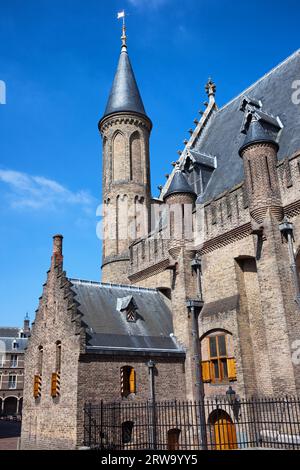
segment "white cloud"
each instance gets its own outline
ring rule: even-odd
[[[156,9],[162,6],[163,6],[169,2],[169,0],[128,0],[128,1],[132,6],[142,8],[149,8]]]
[[[79,205],[86,213],[95,202],[94,198],[86,191],[81,190],[77,192],[73,192],[57,182],[46,178],[42,176],[34,176],[24,173],[11,170],[0,170],[0,181],[8,186],[7,196],[11,207],[16,208],[45,209],[53,209],[60,208],[66,205]]]

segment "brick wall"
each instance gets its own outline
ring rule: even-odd
[[[107,402],[130,401],[144,401],[150,399],[149,378],[147,363],[150,359],[149,355],[141,356],[137,354],[135,356],[97,355],[87,354],[82,356],[79,365],[78,414],[78,444],[80,445],[83,441],[83,407],[85,402],[98,403],[102,400]],[[179,359],[163,357],[150,357],[156,363],[155,372],[155,386],[156,400],[161,401],[175,398],[182,400],[186,398],[185,383],[185,374],[184,359]],[[133,367],[136,373],[136,394],[134,397],[121,399],[120,368],[127,365]]]
[[[52,268],[48,274],[47,279],[39,305],[25,357],[25,376],[21,444],[21,449],[59,449],[72,448],[76,447],[77,409],[78,367],[78,360],[82,344],[82,337],[75,311],[72,308],[72,301],[65,276],[56,268]],[[51,374],[55,372],[56,362],[56,341],[61,341],[61,365],[60,396],[56,398],[51,398]],[[38,350],[41,345],[43,349],[42,385],[41,398],[33,398],[33,386],[34,376],[38,371]]]

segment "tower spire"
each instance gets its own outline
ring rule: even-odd
[[[123,19],[122,34],[121,38],[122,42],[121,51],[117,68],[113,83],[105,110],[104,115],[101,120],[111,114],[122,112],[132,112],[147,116],[136,81],[127,50],[127,42],[125,16],[125,11],[120,11],[117,16],[118,19]]]
[[[122,43],[121,52],[123,51],[127,51],[127,44],[126,42],[127,38],[126,33],[125,10],[119,12],[117,16],[118,19],[122,18],[122,34],[121,39]]]

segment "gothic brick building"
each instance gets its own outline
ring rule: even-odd
[[[22,434],[22,448],[75,448],[83,443],[83,407],[85,402],[129,400],[140,401],[149,399],[149,368],[155,364],[155,391],[157,400],[176,399],[196,400],[204,394],[210,396],[224,395],[230,384],[240,396],[294,394],[300,391],[300,370],[293,357],[300,335],[300,295],[297,263],[300,240],[300,116],[294,86],[300,64],[299,50],[226,105],[219,109],[215,100],[215,84],[209,79],[206,88],[208,101],[185,146],[158,198],[151,197],[149,143],[152,124],[143,105],[128,55],[124,28],[119,63],[105,112],[98,125],[103,142],[103,183],[104,229],[102,275],[102,283],[70,279],[63,267],[62,235],[54,236],[51,265],[39,304],[25,359],[26,374]]]

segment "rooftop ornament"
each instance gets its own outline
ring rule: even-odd
[[[216,86],[215,84],[210,77],[209,77],[205,87],[205,90],[209,98],[209,101],[210,103],[212,99],[213,101],[215,96],[216,90]]]

